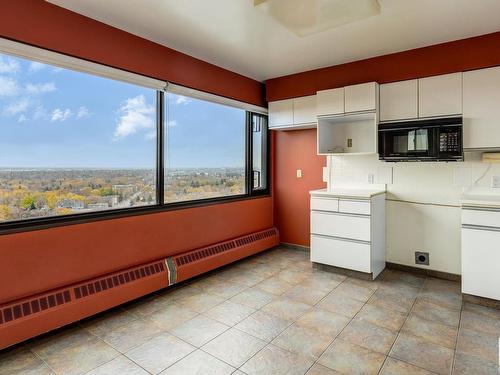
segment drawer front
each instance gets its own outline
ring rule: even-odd
[[[484,226],[500,228],[500,210],[496,211],[492,210],[467,209],[465,207],[462,211],[462,224]]]
[[[468,294],[484,297],[497,300],[500,300],[500,248],[498,245],[500,242],[500,232],[471,229],[466,229],[462,228],[462,292]]]
[[[324,198],[312,197],[311,200],[311,210],[331,211],[336,212],[339,210],[339,199],[337,198]]]
[[[357,216],[342,214],[311,211],[311,233],[314,234],[352,239],[370,242],[370,217]]]
[[[370,273],[370,245],[368,244],[342,240],[314,235],[311,235],[311,261],[313,262],[335,266],[358,271]]]
[[[370,201],[366,200],[366,201],[357,200],[339,199],[339,212],[366,215],[370,215],[371,211],[371,205]]]

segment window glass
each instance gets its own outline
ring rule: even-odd
[[[0,222],[150,205],[156,203],[156,94],[155,90],[27,60],[0,54]]]
[[[246,111],[223,105],[171,93],[167,93],[166,97],[165,146],[165,189],[164,194],[166,203],[230,196],[246,194],[245,172],[246,156]]]
[[[251,113],[252,135],[252,156],[253,190],[258,191],[267,190],[267,137],[268,133],[267,126],[267,117],[259,114]]]

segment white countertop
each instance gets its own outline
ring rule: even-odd
[[[385,189],[376,188],[372,189],[366,188],[349,188],[344,187],[340,188],[334,188],[330,190],[325,189],[315,190],[310,191],[310,195],[316,196],[340,197],[345,198],[363,198],[368,199],[372,197],[377,195],[386,193]]]
[[[486,194],[464,194],[461,199],[460,202],[462,206],[486,207],[500,208],[500,195]]]

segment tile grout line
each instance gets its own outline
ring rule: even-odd
[[[58,373],[50,366],[48,362],[47,362],[33,350],[32,349],[31,347],[28,347],[28,350],[44,363],[55,375],[58,375]]]
[[[456,359],[458,347],[458,343],[460,335],[462,328],[462,316],[464,308],[464,304],[462,300],[462,302],[460,311],[459,326],[458,324],[457,334],[455,342],[455,348],[454,350],[452,364],[450,373],[453,374],[453,372],[455,369]]]
[[[386,357],[378,373],[378,375],[380,375],[388,358],[395,359],[402,362],[430,372],[433,373],[433,372],[400,359],[389,356],[395,344],[399,337],[404,326],[410,317],[411,313],[424,286],[427,283],[428,277],[426,277],[421,287],[419,287],[419,290],[411,306],[406,314],[406,318],[401,326],[398,331],[395,339],[387,353]]]
[[[301,314],[298,318],[293,321],[287,326],[276,336],[269,341],[265,341],[251,334],[246,333],[253,337],[257,338],[267,343],[266,345],[249,358],[240,366],[236,369],[243,372],[241,369],[243,366],[268,346],[271,345],[275,346],[280,349],[291,353],[296,355],[300,355],[306,358],[306,356],[296,353],[290,351],[282,348],[276,345],[272,344],[272,341],[279,336],[286,330],[290,327],[301,317],[309,312],[310,312],[310,308],[308,311]],[[335,289],[343,282],[348,278],[346,278],[341,282],[334,287],[327,295],[331,293]],[[271,301],[261,307],[256,311],[260,311],[266,306],[274,301]],[[282,293],[276,297],[283,297],[287,292]],[[310,369],[316,362],[315,360],[312,365],[307,369],[306,374]],[[311,306],[313,309],[322,299],[314,305]],[[242,332],[247,333],[243,331],[242,331],[235,327],[234,328]],[[269,314],[275,317],[277,317],[273,314]],[[266,312],[262,311],[263,313],[268,314]],[[285,319],[278,317],[279,318],[285,320],[289,319]],[[300,272],[300,270],[297,271]],[[271,294],[273,293],[268,293]],[[301,301],[296,301],[299,302]]]

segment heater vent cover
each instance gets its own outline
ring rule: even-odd
[[[197,250],[175,257],[174,256],[176,267],[181,266],[221,253],[232,250],[238,247],[244,246],[263,239],[277,235],[277,228],[273,228],[265,231],[255,233],[215,245]]]
[[[13,304],[7,307],[0,308],[0,325],[5,324],[18,319],[53,308],[60,305],[70,302],[71,300],[70,289],[55,292]]]
[[[73,288],[76,299],[80,299],[118,286],[132,282],[136,280],[162,272],[165,270],[165,266],[164,262],[160,261],[132,269],[124,272],[118,273],[94,280],[91,282]]]

